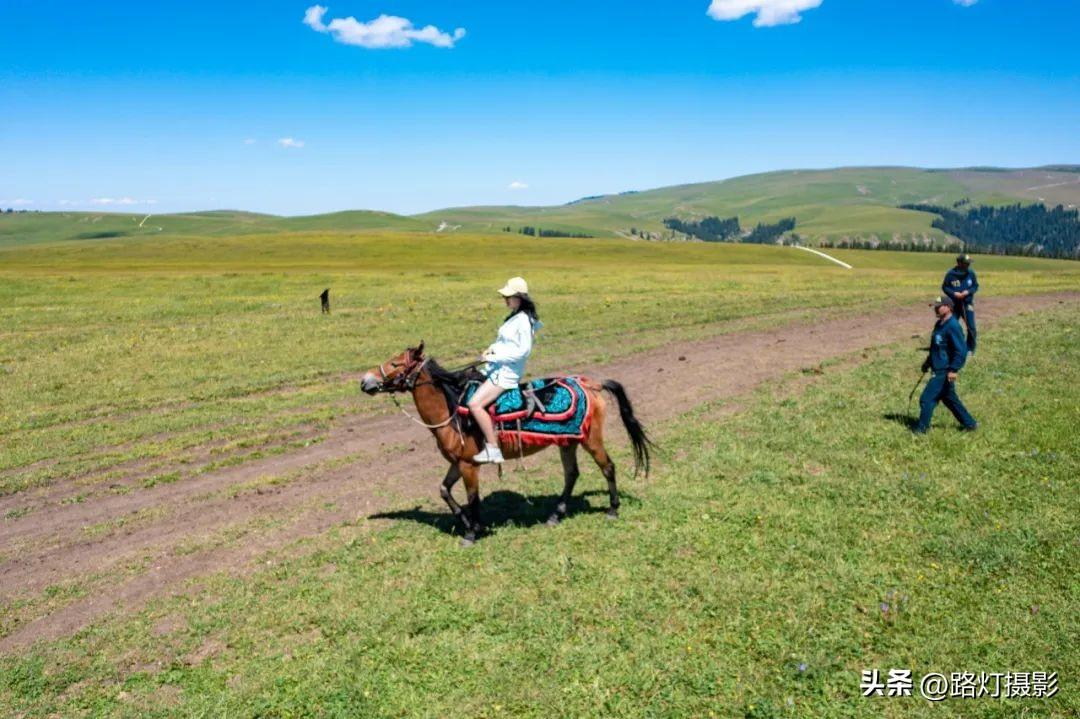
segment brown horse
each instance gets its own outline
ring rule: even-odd
[[[479,513],[479,465],[471,459],[484,447],[484,439],[475,425],[456,411],[469,379],[484,379],[476,370],[449,371],[442,368],[432,359],[424,356],[424,342],[417,347],[410,348],[364,374],[360,386],[366,394],[411,392],[421,423],[430,429],[443,456],[450,464],[440,489],[440,494],[465,530],[463,545],[470,546],[484,530]],[[607,481],[610,503],[607,515],[611,520],[617,518],[619,505],[615,467],[604,447],[603,430],[607,407],[602,391],[606,390],[614,396],[624,425],[631,439],[635,462],[635,473],[642,468],[648,474],[650,441],[636,417],[622,385],[612,380],[597,383],[583,378],[576,378],[589,397],[590,416],[584,437],[559,447],[565,476],[563,491],[547,521],[553,527],[567,516],[567,505],[578,477],[577,446],[581,444],[596,462]],[[549,446],[505,441],[504,434],[500,433],[501,450],[506,458],[514,458],[531,455]],[[453,499],[452,488],[459,479],[464,480],[468,500],[465,509]]]

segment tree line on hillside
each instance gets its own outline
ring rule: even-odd
[[[529,236],[537,236],[545,238],[591,238],[595,235],[552,229],[543,229],[531,226],[525,226],[518,228],[517,233]],[[509,225],[502,228],[504,232],[514,232],[513,228]]]
[[[734,217],[723,219],[713,216],[709,216],[697,221],[683,220],[673,217],[664,219],[663,224],[669,229],[709,242],[718,242],[725,241],[742,233],[738,217]]]
[[[791,232],[796,227],[796,217],[784,218],[774,223],[759,223],[749,232],[744,233],[737,217],[722,219],[715,216],[709,216],[697,221],[685,220],[673,217],[664,219],[664,225],[670,229],[707,242],[740,241],[745,243],[764,244],[776,242],[786,232]]]
[[[972,206],[965,210],[928,204],[904,204],[900,208],[933,213],[939,216],[931,225],[962,240],[966,251],[993,254],[1033,256],[1056,258],[1080,259],[1080,212],[1076,209],[1066,209],[1059,205],[1049,209],[1041,204],[1023,205],[1019,204],[1004,206]]]
[[[818,241],[818,247],[823,248],[882,250],[918,252],[937,252],[941,253],[955,251],[961,249],[960,245],[955,241],[940,238],[926,237],[922,238],[910,237],[905,239],[897,238],[882,240],[875,236],[869,237],[844,237],[835,239],[825,238]]]
[[[794,230],[796,224],[796,220],[793,216],[789,218],[784,218],[775,223],[768,224],[764,223],[760,223],[747,235],[743,238],[742,242],[761,244],[773,243],[785,233]]]

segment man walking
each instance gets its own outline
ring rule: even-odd
[[[946,296],[951,299],[954,305],[956,318],[963,321],[967,328],[967,348],[970,353],[974,354],[976,347],[976,331],[975,312],[973,304],[974,297],[979,287],[975,272],[970,267],[972,260],[969,254],[959,254],[956,259],[956,266],[948,271],[944,278],[942,289]]]
[[[977,423],[961,402],[956,392],[955,385],[959,372],[965,364],[967,349],[959,323],[953,315],[953,303],[946,296],[931,304],[938,318],[932,332],[928,356],[923,365],[923,371],[932,370],[932,375],[920,398],[920,417],[913,431],[922,435],[928,431],[932,417],[938,402],[943,402],[961,424],[964,430],[976,430]]]

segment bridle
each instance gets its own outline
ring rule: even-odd
[[[413,359],[405,364],[405,371],[392,379],[389,378],[382,362],[378,367],[378,373],[381,383],[375,391],[380,392],[392,393],[412,391],[417,385],[417,380],[428,360],[425,356],[423,359]],[[390,361],[391,372],[402,365]]]
[[[393,379],[389,379],[383,363],[378,366],[378,374],[382,383],[374,392],[381,393],[388,393],[399,410],[412,421],[428,429],[438,429],[454,423],[462,446],[464,446],[464,438],[460,422],[455,412],[451,411],[447,419],[435,424],[429,424],[410,415],[398,401],[396,394],[402,392],[410,392],[418,386],[425,384],[435,385],[433,381],[418,382],[419,377],[428,361],[427,357],[420,359],[414,359],[405,364],[405,371]],[[391,370],[397,369],[400,365],[391,361]]]

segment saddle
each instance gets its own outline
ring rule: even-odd
[[[587,432],[591,415],[588,396],[576,377],[550,377],[536,379],[520,384],[517,388],[505,391],[488,409],[500,437],[529,444],[563,444],[575,439],[580,440]],[[470,414],[466,404],[478,388],[480,382],[470,382],[459,400],[458,413],[464,417]]]

